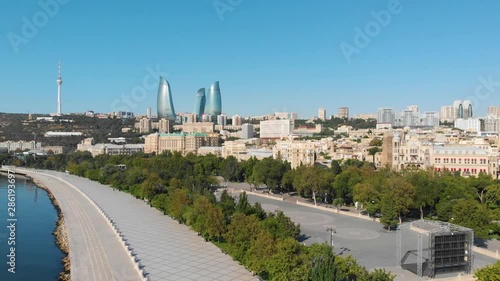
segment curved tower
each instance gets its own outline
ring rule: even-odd
[[[472,105],[470,100],[464,100],[462,104],[463,104],[464,118],[472,118],[473,116],[473,110]]]
[[[205,92],[205,88],[200,88],[202,89],[199,89],[196,95],[195,109],[194,111],[197,116],[197,120],[201,120],[202,116],[205,112],[206,99]]]
[[[457,118],[462,119],[464,118],[464,110],[462,102],[460,105],[459,103],[458,109]]]
[[[170,120],[175,120],[176,118],[172,97],[171,89],[169,83],[164,77],[160,76],[160,81],[159,85],[157,101],[158,119],[164,118]]]
[[[222,113],[222,109],[221,94],[219,86],[219,81],[215,81],[210,87],[206,100],[205,114],[211,115],[214,116],[220,115]]]

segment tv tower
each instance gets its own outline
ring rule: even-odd
[[[61,73],[61,63],[59,60],[58,69],[58,78],[56,82],[57,82],[58,88],[58,97],[57,110],[57,114],[60,115],[61,115],[61,105],[62,107],[61,100],[61,86],[62,82]]]

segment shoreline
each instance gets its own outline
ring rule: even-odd
[[[56,210],[58,215],[58,219],[56,223],[56,226],[52,234],[55,238],[56,245],[65,256],[61,259],[61,263],[63,267],[62,271],[60,272],[57,281],[71,281],[70,268],[71,270],[71,263],[69,255],[69,242],[66,229],[64,216],[58,202],[50,190],[43,184],[39,181],[27,175],[22,175],[32,182],[38,187],[47,192],[47,194],[52,204]]]

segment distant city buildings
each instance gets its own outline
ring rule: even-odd
[[[152,127],[151,120],[145,117],[143,117],[139,122],[139,133],[143,134],[150,133],[152,129]]]
[[[169,151],[173,152],[176,151],[185,155],[191,152],[195,154],[200,147],[213,146],[218,146],[218,142],[219,138],[218,134],[196,133],[183,133],[161,134],[156,133],[147,136],[145,139],[144,150],[145,153],[154,153],[159,154],[165,151]]]
[[[232,125],[235,126],[241,126],[243,121],[243,118],[241,116],[235,115],[233,116],[232,117]]]
[[[0,142],[0,148],[6,148],[8,153],[12,152],[30,150],[37,150],[41,149],[42,146],[40,142],[30,141],[3,141],[5,142]]]
[[[488,109],[488,113],[487,111],[488,116],[500,117],[500,106],[489,106]]]
[[[338,118],[347,119],[349,119],[349,108],[347,107],[340,107],[338,111]]]
[[[364,113],[366,114],[355,114],[354,117],[356,119],[361,119],[366,120],[373,119],[377,119],[378,115],[376,114],[368,114]]]
[[[163,118],[158,121],[158,132],[161,133],[170,133],[170,121],[167,119]]]
[[[94,138],[85,138],[81,143],[77,145],[77,151],[87,151],[91,153],[94,157],[98,155],[104,154],[115,155],[131,155],[131,154],[144,152],[144,144],[103,144],[105,143],[94,144]]]
[[[326,109],[322,108],[319,108],[318,111],[318,118],[323,121],[327,120],[326,119],[326,114],[327,116]]]
[[[212,122],[198,122],[194,123],[186,123],[182,125],[182,131],[185,133],[213,133],[215,129],[214,126],[216,125]]]
[[[286,137],[290,135],[294,127],[294,122],[288,118],[284,120],[269,120],[260,122],[260,139],[281,139]]]
[[[377,112],[377,124],[390,124],[391,128],[393,126],[395,126],[395,122],[396,118],[395,117],[395,113],[394,109],[390,108],[379,108]]]
[[[199,89],[196,95],[195,105],[195,109],[194,114],[195,112],[196,116],[197,121],[201,121],[202,117],[205,113],[206,99],[206,95],[205,88],[200,88],[202,89]]]
[[[470,100],[465,100],[463,101],[459,100],[455,100],[452,105],[442,106],[440,111],[441,115],[441,122],[452,122],[458,119],[466,119],[474,117],[473,107]]]
[[[314,142],[306,141],[301,141],[286,140],[282,141],[277,141],[273,148],[273,159],[280,159],[289,162],[293,170],[301,165],[308,166],[312,166],[315,161],[315,146]]]
[[[206,98],[205,114],[215,117],[221,114],[222,114],[222,102],[221,93],[219,85],[219,81],[216,81],[210,86],[208,94]]]
[[[160,80],[158,92],[157,101],[158,118],[160,119],[164,118],[173,121],[177,118],[176,117],[170,85],[164,77],[160,76]]]
[[[251,124],[250,124],[246,123],[248,124],[243,124],[242,127],[241,138],[244,139],[250,139],[254,137],[254,126]]]

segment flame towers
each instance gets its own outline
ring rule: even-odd
[[[195,111],[194,111],[197,116],[198,120],[201,120],[202,115],[205,113],[206,98],[205,93],[205,88],[200,88],[202,89],[199,89],[196,95]]]
[[[160,119],[164,118],[170,120],[175,120],[176,116],[172,98],[171,88],[168,82],[164,77],[160,76],[160,81],[159,85],[157,102],[158,118]]]
[[[215,116],[219,115],[222,113],[222,109],[221,94],[219,86],[219,81],[215,81],[210,87],[206,100],[205,114]]]

